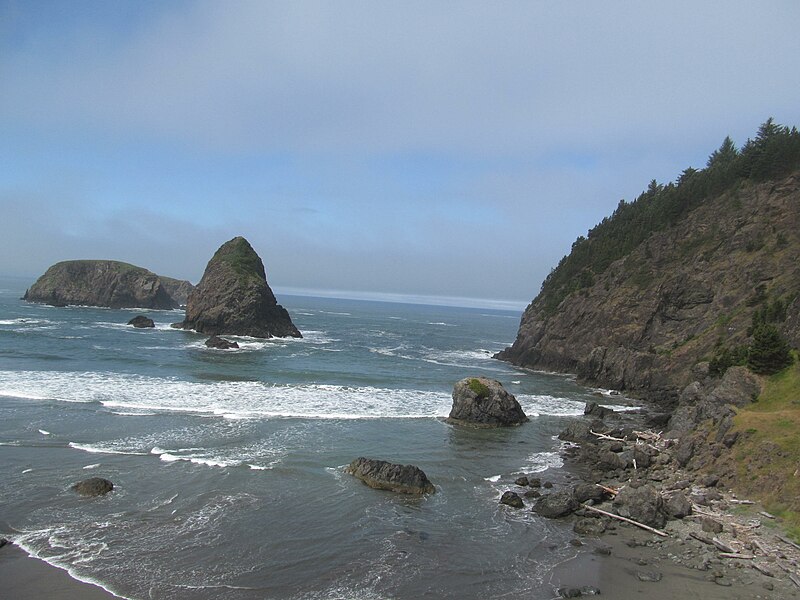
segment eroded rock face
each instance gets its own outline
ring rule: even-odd
[[[174,309],[179,305],[168,293],[159,276],[146,269],[118,261],[102,260],[75,260],[60,262],[50,267],[25,293],[23,300],[56,306],[77,305],[116,308],[131,308],[136,307],[156,309]]]
[[[180,280],[163,276],[159,276],[163,286],[164,286],[168,293],[178,305],[185,306],[188,300],[188,296],[195,287],[187,280]]]
[[[93,477],[76,483],[72,487],[73,490],[82,496],[91,497],[104,495],[113,490],[114,486],[110,480],[98,477]]]
[[[244,237],[237,237],[222,245],[209,262],[200,282],[189,295],[186,310],[186,317],[179,327],[213,335],[229,334],[264,338],[277,337],[302,337],[285,309],[279,305],[267,282],[263,262]]]
[[[717,339],[723,339],[727,347],[745,343],[753,314],[761,305],[754,301],[760,286],[771,299],[796,295],[800,271],[798,260],[800,211],[800,176],[795,174],[780,180],[748,185],[715,198],[709,198],[675,224],[653,234],[629,254],[609,264],[602,273],[592,273],[592,284],[570,293],[554,305],[554,297],[542,292],[525,310],[515,343],[496,357],[526,367],[575,373],[583,380],[610,388],[647,391],[649,398],[661,399],[667,407],[688,384],[698,378],[692,367],[714,355]],[[800,298],[787,305],[787,319],[778,326],[793,345],[800,343]],[[785,240],[783,250],[776,245],[778,238]]]
[[[487,428],[515,426],[529,421],[515,397],[504,389],[501,383],[493,379],[481,377],[463,379],[455,384],[452,396],[454,401],[447,421],[452,423],[474,427]]]
[[[359,479],[372,488],[387,490],[399,493],[418,495],[435,492],[435,488],[422,470],[415,466],[395,464],[380,460],[359,457],[348,466],[345,471]]]
[[[614,500],[613,505],[617,514],[634,520],[649,526],[659,528],[665,526],[666,518],[663,512],[663,501],[661,496],[653,485],[645,485],[637,488],[627,487],[622,488]]]

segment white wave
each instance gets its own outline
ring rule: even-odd
[[[55,557],[45,555],[37,548],[50,549],[60,547],[65,548],[67,547],[59,542],[59,536],[67,531],[66,527],[56,527],[52,528],[25,532],[13,539],[13,543],[27,553],[29,557],[41,560],[52,566],[65,571],[75,580],[99,587],[115,597],[125,599],[125,597],[115,593],[98,580],[78,573],[72,565],[89,562],[101,554],[108,546],[103,543],[84,541],[80,544],[80,548]]]
[[[537,415],[560,416],[578,416],[584,414],[585,402],[573,400],[567,398],[551,396],[552,395],[528,395],[518,394],[516,397],[526,414],[536,413]]]
[[[445,322],[429,322],[426,324],[434,326],[439,326],[454,327],[458,325],[453,324],[449,324]]]
[[[87,465],[83,467],[84,470],[88,470],[95,469],[101,466],[101,463],[96,463],[88,465]]]
[[[247,465],[250,469],[255,470],[268,470],[272,468],[269,466],[265,466],[253,464],[248,463]]]
[[[102,444],[98,444],[94,445],[90,444],[84,444],[72,442],[68,442],[68,446],[72,448],[90,453],[112,454],[131,455],[146,455],[146,453],[142,452],[119,450],[107,446]]]
[[[531,454],[527,459],[528,464],[525,469],[525,473],[537,473],[552,469],[563,467],[563,461],[561,457],[561,453],[557,451],[553,451],[551,452],[539,452]]]
[[[410,418],[429,418],[447,416],[451,406],[451,397],[447,392],[322,384],[282,385],[251,381],[199,382],[137,375],[110,373],[80,373],[40,371],[0,371],[0,393],[18,397],[35,395],[37,399],[47,398],[68,402],[97,402],[116,412],[147,411],[184,413],[235,418],[289,417],[331,419]]]
[[[22,471],[22,474],[26,474],[31,472],[34,470],[31,468],[29,468]]]
[[[341,316],[352,316],[351,313],[344,312],[324,311],[321,310],[320,313],[325,314]]]
[[[39,429],[38,432],[43,435],[50,435],[52,434],[48,431],[41,429]]]
[[[52,325],[56,322],[46,319],[18,318],[14,319],[4,319],[0,320],[0,326],[27,325]]]
[[[493,482],[497,482],[500,480],[501,476],[500,474],[484,478],[486,480],[484,481]]]

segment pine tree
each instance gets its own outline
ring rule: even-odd
[[[793,360],[788,343],[781,335],[775,326],[770,324],[761,324],[753,331],[753,341],[750,347],[748,359],[748,367],[757,374],[773,374],[792,364]]]

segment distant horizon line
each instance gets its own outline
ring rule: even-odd
[[[299,296],[368,301],[436,306],[446,306],[464,308],[476,308],[511,311],[523,311],[530,302],[518,300],[475,298],[470,297],[403,293],[374,292],[347,290],[331,290],[286,286],[276,286],[272,289],[276,295]]]
[[[463,308],[472,308],[521,312],[526,308],[530,301],[502,299],[481,298],[428,294],[377,292],[346,290],[332,290],[291,286],[270,286],[276,295],[300,296],[339,299],[373,301],[377,302],[456,307]],[[23,280],[28,279],[32,284],[38,276],[4,274],[0,277]]]

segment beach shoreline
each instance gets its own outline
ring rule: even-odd
[[[30,555],[22,548],[11,542],[0,548],[0,581],[2,581],[2,597],[13,598],[60,600],[106,600],[122,598],[95,584],[80,581],[74,578],[65,570]]]

